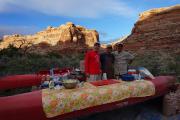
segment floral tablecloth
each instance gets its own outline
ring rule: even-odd
[[[155,94],[155,87],[153,83],[149,81],[143,80],[139,81],[125,82],[123,81],[119,82],[119,83],[101,86],[94,86],[88,82],[84,84],[84,86],[79,88],[73,89],[65,89],[57,90],[43,89],[42,92],[42,103],[43,109],[47,117],[50,118],[59,115],[78,110],[84,109],[86,108],[95,106],[114,102],[122,100],[127,98],[134,97],[141,97],[150,96]]]

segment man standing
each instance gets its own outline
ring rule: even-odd
[[[88,81],[93,81],[100,80],[101,78],[101,72],[100,65],[101,67],[99,52],[100,47],[100,43],[96,42],[94,45],[94,46],[93,50],[90,51],[86,53],[85,60],[85,71],[87,78],[88,76]]]
[[[115,59],[113,54],[112,53],[112,46],[111,45],[107,45],[106,50],[106,52],[101,54],[100,57],[101,64],[102,74],[102,79],[113,79],[114,77],[114,61]]]
[[[119,43],[115,45],[116,49],[116,51],[114,53],[115,58],[115,62],[114,66],[115,74],[116,78],[120,79],[119,78],[120,76],[127,73],[128,65],[129,64],[131,64],[134,58],[134,56],[128,52],[124,51],[123,49],[124,45],[121,43]]]

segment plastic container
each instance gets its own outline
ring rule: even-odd
[[[135,80],[134,76],[129,74],[123,74],[125,75],[121,75],[121,79],[125,81],[131,81]]]
[[[137,74],[136,70],[134,69],[130,69],[127,71],[129,72],[127,73],[132,75],[133,74]]]
[[[149,79],[155,79],[155,77],[151,74],[149,70],[143,67],[138,67],[139,74],[143,77]]]
[[[134,79],[137,80],[141,80],[142,78],[138,71],[135,69],[129,69],[128,72],[128,74],[134,76]]]

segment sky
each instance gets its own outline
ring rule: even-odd
[[[106,42],[113,41],[117,39],[130,34],[135,22],[137,21],[140,13],[147,10],[155,8],[166,7],[175,5],[180,4],[180,0],[0,0],[0,37],[7,34],[34,34],[39,31],[46,29],[48,25],[49,26],[57,27],[68,22],[72,22],[76,25],[80,25],[85,27],[89,29],[94,29],[98,31],[100,36],[100,42]]]

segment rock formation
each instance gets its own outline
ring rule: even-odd
[[[135,24],[133,29],[132,30],[131,35],[128,36],[123,42],[125,43],[125,47],[126,49],[134,51],[138,53],[143,53],[143,51],[151,50],[154,51],[162,50],[166,50],[170,52],[177,53],[179,54],[180,52],[180,5],[176,5],[176,6],[161,8],[149,10],[144,12],[140,14],[140,18],[139,19]]]
[[[50,26],[46,29],[43,31],[41,31],[33,35],[26,35],[26,36],[15,34],[17,35],[7,35],[3,37],[3,41],[0,44],[0,49],[8,47],[9,44],[12,44],[16,46],[17,47],[22,47],[28,45],[36,45],[40,44],[40,46],[47,44],[52,45],[50,46],[61,45],[61,44],[64,45],[65,44],[70,47],[69,44],[75,44],[77,48],[77,46],[88,46],[92,47],[95,42],[99,41],[99,35],[97,31],[95,30],[89,30],[83,27],[78,25],[76,26],[72,23],[70,22],[68,22],[64,25],[62,25],[56,28]]]
[[[103,44],[101,44],[102,49],[103,48],[106,48],[108,44],[109,45],[115,46],[115,44],[120,43],[125,40],[128,36],[124,36],[114,41]]]

